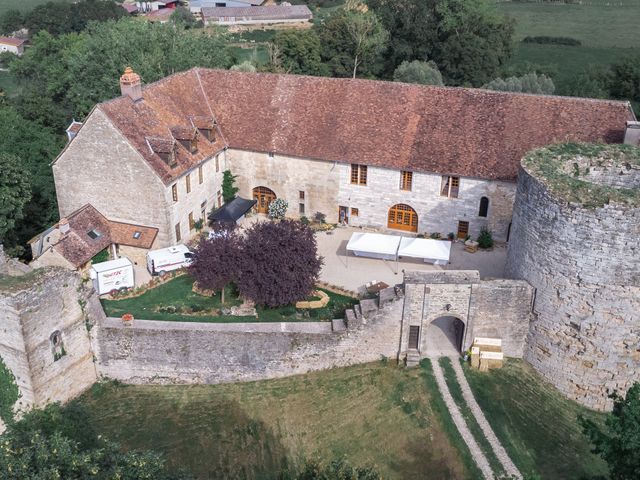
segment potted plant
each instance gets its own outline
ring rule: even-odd
[[[125,326],[131,326],[133,322],[134,318],[132,314],[128,313],[127,313],[121,316],[122,321]]]
[[[455,238],[455,234],[453,232],[449,232],[447,236],[447,237],[449,241],[453,242]]]

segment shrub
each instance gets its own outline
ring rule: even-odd
[[[229,69],[233,71],[247,72],[252,73],[256,72],[256,67],[249,61],[244,61],[240,63],[235,65],[234,65]]]
[[[441,238],[441,234],[438,232],[434,232],[430,234],[430,238],[433,239],[439,239]]]
[[[305,225],[309,225],[310,224],[310,220],[305,216],[301,216],[300,221],[301,223]]]
[[[395,70],[393,76],[394,81],[427,85],[444,86],[442,76],[436,64],[432,61],[426,62],[417,60],[411,61],[413,62],[403,61]]]
[[[454,232],[449,232],[447,236],[448,239],[452,241],[455,239],[455,235]]]
[[[222,191],[223,199],[225,203],[232,201],[235,197],[239,189],[235,185],[235,180],[237,176],[233,175],[230,170],[226,170],[223,172]]]
[[[326,216],[324,213],[320,212],[316,212],[314,215],[314,220],[318,223],[322,224],[326,223]]]
[[[482,87],[490,90],[525,93],[540,94],[553,94],[555,90],[555,86],[551,78],[543,74],[539,74],[532,72],[523,75],[519,77],[513,76],[505,79],[497,78],[486,84]]]
[[[480,248],[487,249],[493,247],[494,243],[492,236],[492,232],[486,228],[482,228],[482,229],[477,239],[478,245]]]
[[[282,220],[285,216],[288,208],[288,202],[281,198],[277,198],[269,204],[268,210],[268,214],[269,218],[274,219]]]
[[[570,37],[554,36],[527,36],[521,41],[524,43],[547,44],[565,45],[572,46],[581,46],[581,41]]]

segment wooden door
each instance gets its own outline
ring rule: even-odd
[[[397,204],[390,208],[388,216],[388,228],[413,232],[418,232],[418,215],[412,207],[404,204]]]
[[[276,199],[275,193],[271,190],[265,187],[257,187],[253,189],[253,199],[257,201],[255,207],[256,213],[262,213],[267,214],[270,203]]]
[[[469,232],[469,222],[467,221],[460,221],[459,220],[458,225],[457,237],[461,239],[465,239],[467,236]]]
[[[420,326],[410,326],[409,329],[409,337],[408,348],[418,350]]]

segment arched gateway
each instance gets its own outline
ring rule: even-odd
[[[455,316],[440,316],[431,322],[426,329],[426,338],[425,342],[427,355],[432,356],[445,356],[459,354],[463,349],[462,344],[464,336],[465,325],[463,321]]]
[[[275,193],[270,189],[266,187],[262,186],[258,186],[253,189],[252,193],[253,199],[257,201],[255,208],[257,213],[268,213],[268,209],[271,202],[277,198]]]
[[[418,232],[418,216],[415,210],[407,204],[396,204],[389,209],[388,216],[388,228],[412,232]]]

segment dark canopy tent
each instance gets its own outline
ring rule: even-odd
[[[241,218],[257,203],[256,200],[252,200],[244,199],[240,197],[236,197],[232,201],[227,203],[218,209],[209,214],[209,218],[210,222],[229,223],[234,223]]]

